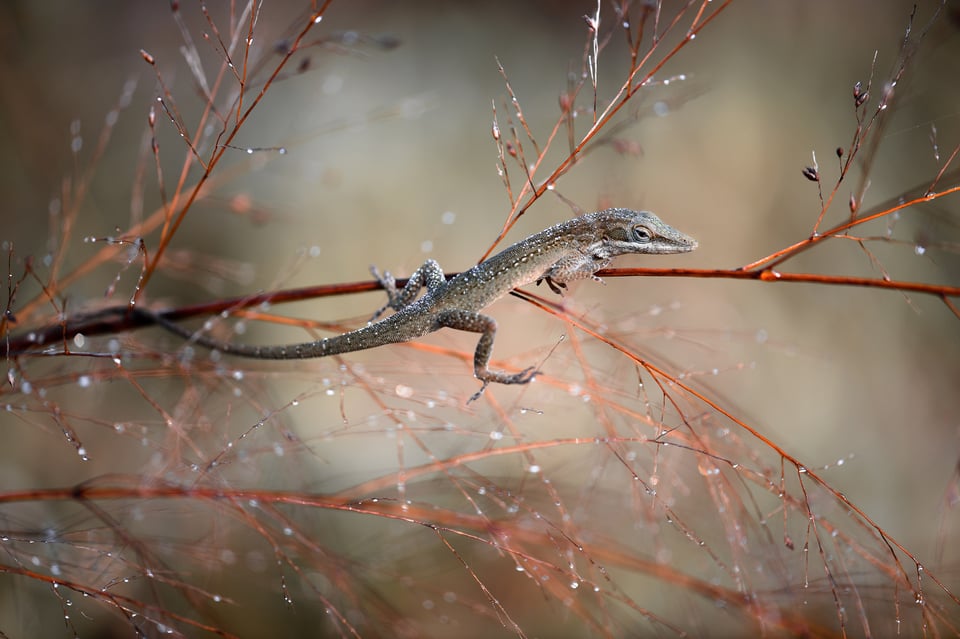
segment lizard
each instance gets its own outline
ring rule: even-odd
[[[406,285],[399,291],[394,278],[388,271],[381,275],[375,266],[370,270],[387,294],[388,302],[376,311],[366,326],[340,335],[298,344],[258,346],[225,342],[195,332],[155,313],[150,313],[154,322],[196,344],[227,354],[252,358],[281,360],[323,357],[410,341],[444,328],[451,328],[481,334],[473,358],[474,375],[483,385],[467,402],[478,399],[490,383],[509,384],[528,384],[539,372],[533,366],[516,373],[488,369],[498,322],[480,311],[515,288],[534,282],[547,284],[552,291],[561,295],[568,282],[590,278],[601,281],[596,272],[608,266],[614,257],[625,254],[673,254],[693,251],[698,245],[696,240],[666,224],[652,212],[613,208],[579,216],[555,225],[522,240],[448,280],[436,260],[428,259],[409,277]],[[379,321],[379,317],[392,308],[394,313]],[[426,293],[418,298],[421,288],[426,288]]]

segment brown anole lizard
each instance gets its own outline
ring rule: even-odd
[[[479,312],[515,288],[533,282],[545,282],[557,294],[570,281],[589,278],[600,280],[594,273],[608,266],[614,257],[625,254],[672,254],[692,251],[698,247],[696,240],[666,224],[650,212],[616,208],[580,216],[553,226],[520,241],[447,281],[437,261],[428,260],[412,274],[403,290],[397,290],[394,278],[388,273],[381,274],[374,268],[370,269],[387,293],[389,302],[376,312],[368,325],[341,335],[298,344],[261,346],[228,343],[201,335],[153,313],[154,322],[200,345],[228,354],[261,359],[297,359],[323,357],[413,340],[443,328],[452,328],[481,334],[474,356],[474,374],[484,385],[469,401],[477,399],[491,382],[503,384],[527,384],[538,373],[532,366],[516,374],[489,370],[488,365],[497,328],[496,320]],[[396,312],[380,321],[374,321],[390,307]],[[426,293],[417,299],[420,289],[426,287]]]

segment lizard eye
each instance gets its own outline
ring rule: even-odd
[[[641,226],[635,226],[633,229],[634,240],[639,243],[648,243],[653,239],[653,235],[651,231],[645,227]]]

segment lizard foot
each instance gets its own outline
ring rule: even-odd
[[[516,374],[511,374],[495,371],[484,371],[482,375],[476,375],[483,383],[480,389],[469,398],[468,404],[474,401],[480,397],[491,382],[503,384],[526,384],[533,380],[540,372],[535,367],[531,366]]]
[[[541,285],[540,284],[545,281],[550,289],[555,293],[559,295],[563,295],[563,289],[567,289],[567,284],[564,282],[557,282],[553,280],[550,276],[545,276],[535,281],[537,286]]]

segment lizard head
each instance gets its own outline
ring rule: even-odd
[[[646,254],[671,254],[689,252],[697,248],[698,244],[695,239],[666,224],[654,214],[646,211],[635,211],[628,209],[617,208],[598,212],[589,216],[595,216],[594,227],[600,231],[601,252],[607,257],[631,253]]]
[[[616,256],[627,254],[672,254],[693,251],[698,245],[696,240],[664,223],[654,213],[615,208],[584,215],[546,231],[559,234],[561,239],[573,236],[573,250],[568,251],[537,278],[538,283],[545,280],[556,293],[568,282],[592,277],[596,279],[595,273],[609,265]]]

